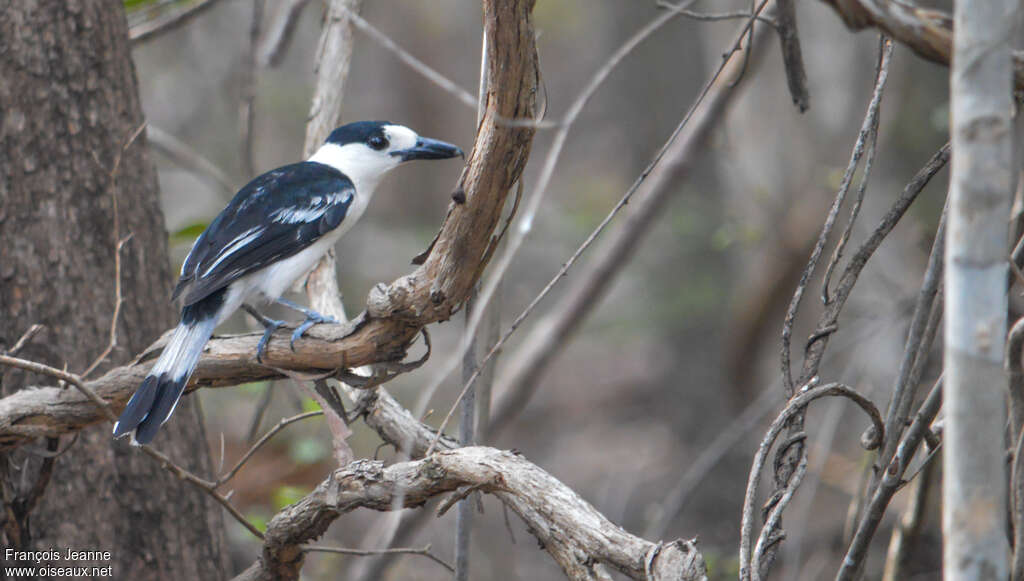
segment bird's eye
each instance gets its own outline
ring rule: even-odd
[[[388,146],[388,142],[386,138],[380,135],[374,135],[369,138],[367,142],[370,147],[375,150],[382,150]]]

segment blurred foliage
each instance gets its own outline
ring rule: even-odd
[[[302,400],[302,412],[308,412],[317,411],[322,409],[321,405],[314,399],[310,397],[304,397]]]
[[[290,458],[297,463],[309,465],[315,464],[328,458],[330,453],[330,447],[320,439],[312,437],[303,437],[290,442],[288,454]]]
[[[183,244],[187,243],[191,246],[198,237],[209,225],[209,221],[199,221],[188,225],[170,234],[170,240],[171,244]]]
[[[252,510],[245,515],[246,519],[256,528],[260,531],[265,533],[267,529],[267,525],[270,518],[266,512],[261,510]]]
[[[278,511],[289,505],[296,503],[312,490],[302,487],[284,485],[277,488],[272,495],[272,499],[274,510]]]
[[[266,389],[271,388],[271,381],[261,381],[259,382],[252,382],[239,385],[236,389],[240,390],[247,395],[252,395],[261,394]]]

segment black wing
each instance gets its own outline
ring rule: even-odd
[[[197,239],[184,264],[172,298],[184,294],[184,306],[192,305],[243,276],[301,251],[341,224],[354,198],[355,190],[351,181],[339,171],[329,166],[314,162],[301,162],[273,170],[258,177],[241,189],[227,206]]]

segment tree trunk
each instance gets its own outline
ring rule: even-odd
[[[1002,364],[1007,317],[1008,225],[1016,172],[1013,161],[1013,68],[1011,52],[1018,3],[1013,0],[994,2],[960,0],[955,3],[953,56],[951,72],[951,134],[953,155],[950,188],[949,225],[945,256],[946,314],[945,319],[944,402],[946,413],[943,492],[944,580],[965,581],[1007,579],[1008,559],[1006,496],[1005,403],[1008,380]]]
[[[155,171],[149,159],[144,136],[123,147],[143,121],[122,3],[117,0],[43,0],[0,3],[0,190],[0,350],[9,349],[33,323],[46,326],[18,355],[81,374],[108,346],[116,292],[115,257],[118,240],[130,236],[121,253],[120,281],[124,299],[117,327],[117,345],[99,371],[143,349],[173,323],[165,228],[159,205]],[[54,566],[112,567],[111,575],[119,579],[218,579],[227,576],[222,517],[219,507],[210,499],[122,441],[112,442],[108,422],[59,441],[60,449],[70,448],[53,461],[25,450],[0,456],[0,490],[3,494],[2,546],[25,550],[65,549],[110,551],[110,561],[81,562],[51,561]],[[185,467],[200,474],[210,474],[210,458],[195,398],[185,398],[174,418],[162,432],[157,446]],[[4,368],[0,372],[0,395],[7,395],[32,382],[52,384],[54,380]]]

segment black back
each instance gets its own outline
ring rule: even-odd
[[[350,179],[332,166],[308,161],[285,166],[260,175],[240,190],[228,205],[197,239],[184,264],[173,297],[184,296],[184,306],[192,305],[241,277],[301,251],[341,224],[354,198],[355,190]]]

